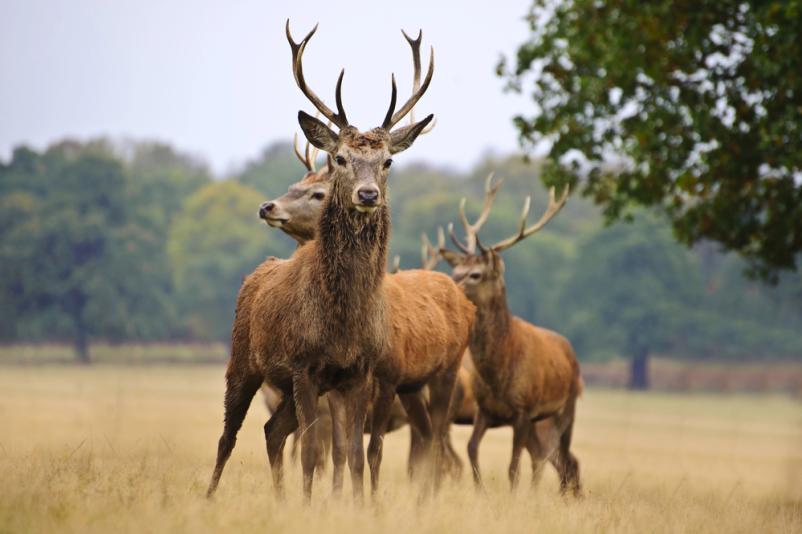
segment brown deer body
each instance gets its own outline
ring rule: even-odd
[[[298,425],[302,430],[301,454],[304,494],[310,500],[317,452],[316,419],[318,396],[329,391],[343,403],[347,417],[346,436],[334,435],[334,449],[345,452],[346,440],[355,498],[362,496],[364,460],[362,434],[373,370],[390,352],[388,303],[383,286],[390,227],[386,190],[391,155],[407,149],[431,120],[431,115],[418,123],[394,130],[393,126],[405,116],[423,94],[431,78],[432,64],[425,84],[395,113],[395,83],[389,111],[381,127],[362,133],[348,123],[341,101],[342,73],[336,89],[337,114],[330,110],[305,83],[301,59],[314,30],[299,43],[292,41],[287,22],[287,37],[292,49],[293,73],[297,85],[318,110],[340,129],[338,134],[305,112],[299,112],[300,125],[310,143],[328,153],[336,163],[330,179],[330,193],[323,206],[318,225],[317,239],[298,249],[289,260],[265,262],[252,276],[260,278],[257,284],[244,284],[242,291],[252,292],[249,318],[237,312],[232,335],[232,353],[226,374],[225,419],[214,472],[207,495],[214,493],[253,396],[265,380],[283,393],[282,401],[264,428],[276,491],[282,492],[282,459],[285,439]]]
[[[526,199],[519,234],[490,247],[484,248],[479,242],[476,234],[488,216],[493,199],[501,184],[491,187],[492,175],[486,181],[486,197],[482,214],[474,224],[468,224],[464,214],[464,198],[460,208],[460,215],[467,232],[467,245],[463,245],[449,228],[452,239],[463,252],[441,251],[443,256],[453,268],[453,277],[462,287],[468,297],[477,307],[477,320],[471,336],[470,349],[476,370],[473,388],[478,407],[468,451],[476,484],[481,485],[478,457],[479,444],[488,427],[507,425],[513,426],[513,450],[508,479],[513,487],[517,484],[521,452],[525,447],[532,458],[534,481],[543,459],[550,458],[560,473],[562,493],[570,487],[577,495],[580,490],[578,462],[570,450],[576,401],[583,389],[575,353],[569,342],[557,333],[531,324],[513,315],[508,308],[504,275],[504,263],[499,253],[541,229],[564,205],[568,191],[556,203],[553,188],[548,210],[539,221],[530,227],[526,226],[530,198]],[[538,434],[549,434],[548,430],[539,433],[536,423],[546,419],[559,437],[559,445],[555,454]]]
[[[410,467],[429,450],[433,440],[436,445],[436,460],[442,459],[444,451],[453,453],[448,458],[458,470],[460,462],[450,445],[448,437],[450,400],[474,316],[474,308],[448,276],[424,271],[405,271],[385,278],[383,286],[391,320],[390,352],[376,367],[376,396],[373,401],[370,441],[368,455],[373,490],[377,490],[383,435],[391,426],[389,419],[394,415],[392,409],[397,392],[420,440],[412,440]],[[330,176],[330,170],[336,161],[330,161],[326,171],[314,171],[314,156],[301,156],[296,145],[296,152],[309,171],[302,181],[291,186],[287,194],[260,207],[260,215],[272,226],[279,227],[300,242],[312,239],[317,233],[312,223],[319,215],[323,199],[327,193],[322,185]],[[415,71],[413,91],[419,93],[420,63],[419,50],[421,36],[413,40],[404,34],[412,48]],[[343,465],[343,455],[339,454],[336,436],[333,451],[335,488]],[[428,408],[420,390],[428,385]],[[335,427],[340,417],[332,413]],[[429,84],[432,62],[424,88]],[[337,401],[333,398],[332,409],[337,410]]]
[[[399,353],[387,364],[388,372],[398,377],[393,379],[405,384],[427,384],[434,369],[449,369],[453,360],[444,365],[437,358],[437,353],[447,352],[450,358],[455,357],[449,344],[454,342],[453,336],[463,339],[465,335],[463,328],[466,314],[472,316],[472,310],[458,293],[447,293],[441,304],[436,297],[430,302],[411,302],[403,295],[391,299],[391,317],[399,317],[400,321],[393,321],[392,346],[416,352],[412,354]],[[296,153],[309,171],[300,182],[290,186],[288,193],[263,204],[260,208],[260,215],[269,225],[279,228],[301,244],[314,238],[316,221],[320,214],[322,201],[328,193],[328,169],[315,170],[308,149],[303,157],[296,145]],[[422,271],[404,271],[389,274],[385,285],[396,295],[405,290],[422,298],[437,296],[436,285],[444,283],[442,276],[426,274]],[[465,424],[472,422],[475,409],[468,369],[459,366],[453,398],[454,402],[449,420],[457,418]],[[427,444],[417,425],[424,425],[422,431],[428,435],[432,432],[430,422],[419,420],[411,425],[410,474]],[[394,401],[384,432],[392,431],[406,421],[406,413],[400,405],[418,402],[402,395],[403,401]],[[422,252],[422,265],[424,272],[433,269],[439,259],[439,249],[425,239]],[[457,476],[461,470],[461,461],[450,444],[450,440],[446,434],[446,453],[449,470]],[[321,403],[319,415],[324,421],[328,419],[327,405]],[[424,312],[408,318],[405,305]],[[442,401],[433,404],[427,401],[430,419],[437,417],[431,409],[439,406]],[[462,309],[449,309],[455,299],[462,302]],[[444,246],[444,238],[441,231],[438,246]],[[415,335],[419,336],[419,340],[408,341],[404,339]],[[444,288],[450,289],[454,284],[449,279]],[[372,421],[365,425],[369,434],[373,425]],[[424,356],[428,351],[434,351],[434,356]],[[447,428],[437,431],[448,433]],[[417,391],[405,393],[417,395]],[[434,282],[435,288],[427,287]],[[450,326],[446,321],[454,321]]]

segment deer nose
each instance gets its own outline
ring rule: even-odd
[[[357,190],[357,195],[362,205],[367,206],[372,206],[376,205],[379,196],[379,192],[377,188],[373,187],[364,187]]]
[[[273,209],[275,206],[275,202],[266,202],[261,204],[258,212],[261,219],[266,219],[268,215]]]

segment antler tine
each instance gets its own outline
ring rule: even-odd
[[[422,244],[421,247],[421,266],[425,269],[428,264],[430,257],[430,253],[433,247],[433,246],[426,233],[424,231],[421,235]]]
[[[309,160],[309,164],[310,171],[314,172],[317,170],[316,163],[317,157],[320,150],[316,147],[310,145],[312,144],[307,142],[306,148],[308,152],[307,153]]]
[[[293,148],[296,156],[307,169],[309,171],[314,170],[310,167],[309,160],[309,143],[307,142],[306,146],[305,155],[302,155],[299,149],[298,144],[298,136],[296,132],[294,135]]]
[[[422,30],[419,30],[418,38],[412,39],[402,28],[401,32],[411,47],[413,60],[413,67],[414,71],[413,78],[413,93],[417,92],[420,87],[421,63],[420,50],[422,39]],[[411,125],[415,123],[415,114],[413,108],[409,113],[409,124]]]
[[[482,210],[479,216],[473,224],[469,223],[465,211],[466,200],[463,196],[459,206],[459,215],[466,232],[467,246],[471,253],[475,253],[477,242],[477,234],[488,218],[496,195],[504,182],[503,178],[494,185],[492,183],[494,173],[490,172],[485,181],[485,193]]]
[[[538,221],[529,227],[526,227],[526,219],[528,215],[530,203],[530,197],[527,197],[522,212],[520,227],[517,234],[498,243],[490,248],[496,252],[500,252],[542,229],[562,208],[566,203],[570,191],[570,187],[566,186],[558,202],[555,196],[555,188],[551,186],[549,194],[549,203],[546,210]]]
[[[391,95],[390,104],[387,112],[383,121],[383,127],[391,121],[395,107],[397,98],[397,86],[395,81],[394,72],[391,75]]]
[[[303,93],[324,116],[341,129],[347,128],[348,124],[347,118],[342,103],[341,92],[344,69],[341,72],[338,79],[335,92],[335,96],[338,113],[334,113],[306,84],[303,72],[302,63],[302,59],[306,46],[311,38],[317,30],[318,24],[298,43],[294,41],[291,35],[288,18],[286,23],[285,32],[292,51],[293,71],[296,83]]]
[[[433,46],[430,50],[429,67],[425,78],[422,85],[420,85],[420,69],[421,65],[420,56],[420,47],[422,36],[421,30],[417,39],[413,40],[402,30],[403,35],[412,48],[414,73],[413,80],[413,93],[411,96],[398,111],[393,113],[395,106],[391,104],[386,117],[381,127],[389,131],[389,130],[411,112],[418,101],[427,90],[432,78],[434,66],[434,53]]]
[[[440,259],[441,255],[440,251],[445,248],[445,234],[442,226],[438,228],[438,233],[437,246],[434,246],[429,239],[427,233],[422,233],[421,237],[422,241],[421,256],[421,264],[423,269],[427,270],[431,270],[435,268]]]
[[[460,242],[456,236],[454,231],[454,227],[453,223],[448,223],[448,233],[450,238],[455,245],[463,252],[467,254],[471,254],[473,253],[467,246]]]
[[[412,49],[414,73],[413,78],[413,93],[418,91],[420,87],[421,63],[420,52],[420,48],[422,40],[422,30],[419,30],[419,34],[417,38],[413,39],[402,29],[402,33]],[[435,118],[430,125],[422,130],[419,135],[425,135],[431,132],[436,125],[437,122]],[[411,125],[415,124],[416,120],[414,106],[409,112],[409,124]]]
[[[304,154],[307,162],[307,167],[309,171],[315,171],[315,164],[314,160],[311,156],[311,150],[310,152],[311,143],[307,140],[305,146],[305,150]]]

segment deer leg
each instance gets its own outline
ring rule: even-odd
[[[319,399],[318,408],[318,428],[317,432],[318,440],[318,455],[316,461],[316,468],[319,474],[324,473],[327,467],[327,463],[326,459],[331,447],[332,439],[332,419],[330,409],[326,399]]]
[[[304,497],[307,502],[311,501],[312,486],[317,457],[317,448],[318,444],[317,433],[317,416],[318,394],[317,386],[313,383],[307,369],[298,369],[293,374],[293,394],[295,401],[296,415],[301,433],[301,461],[303,473],[303,481]]]
[[[429,407],[431,416],[434,442],[435,489],[439,488],[442,478],[445,462],[453,459],[447,456],[450,425],[450,408],[457,372],[457,367],[448,370],[430,382],[429,388],[430,392],[430,400]],[[457,457],[457,462],[461,463]]]
[[[287,437],[297,428],[296,407],[292,396],[285,396],[281,401],[276,410],[264,427],[266,446],[275,490],[279,498],[283,497],[283,452]]]
[[[581,496],[581,486],[579,472],[579,464],[577,459],[570,451],[575,414],[575,398],[569,400],[562,414],[559,415],[557,421],[558,430],[561,431],[557,453],[558,459],[555,465],[560,475],[560,493],[564,495],[568,491],[569,487],[575,497]]]
[[[480,407],[475,414],[473,429],[467,448],[472,470],[475,485],[477,489],[481,489],[482,483],[478,460],[479,445],[488,427],[488,421],[486,416]]]
[[[526,414],[520,414],[515,419],[513,426],[513,439],[512,454],[508,472],[511,490],[514,490],[517,486],[519,475],[519,468],[520,460],[523,448],[529,440],[530,429],[534,426]]]
[[[456,479],[460,479],[462,474],[462,461],[453,446],[449,430],[446,436],[446,451],[451,469],[452,476]],[[457,380],[454,386],[454,391],[451,399],[448,422],[453,423],[457,417],[459,410],[464,398],[465,393],[461,383]]]
[[[224,404],[225,411],[223,432],[219,440],[216,464],[207,492],[207,497],[212,497],[217,487],[225,465],[236,443],[236,436],[241,426],[253,398],[262,383],[262,376],[239,376],[227,371],[226,379],[227,383]]]
[[[408,477],[411,479],[414,473],[414,464],[419,461],[422,453],[423,445],[423,438],[415,425],[414,425],[408,415],[410,438],[410,447],[408,459]]]
[[[301,437],[301,432],[300,428],[296,428],[296,429],[292,434],[292,441],[290,449],[290,457],[293,463],[296,464],[298,459],[299,448]]]
[[[392,405],[395,398],[395,388],[388,384],[380,384],[377,398],[373,402],[372,416],[371,435],[367,451],[368,464],[370,469],[371,477],[371,491],[374,497],[378,489],[379,471],[382,458],[383,440],[388,424]]]
[[[531,460],[532,470],[531,487],[535,488],[541,478],[544,461],[548,458],[553,462],[554,460],[550,453],[553,452],[552,439],[551,434],[553,434],[555,429],[555,425],[553,420],[547,420],[532,424],[526,446],[528,452]]]
[[[332,420],[332,451],[333,473],[333,495],[338,496],[342,493],[344,468],[346,461],[348,447],[347,434],[347,427],[346,408],[345,401],[339,392],[332,391],[327,394]]]
[[[431,448],[432,440],[432,425],[428,409],[421,393],[417,392],[398,395],[408,416],[410,427],[414,429],[413,437],[417,438],[411,440],[410,456],[408,467],[408,472],[410,479],[414,478],[417,470],[424,459],[428,459]]]
[[[363,439],[363,435],[369,395],[369,388],[364,384],[351,389],[346,395],[348,452],[348,462],[351,474],[353,496],[356,501],[362,502],[364,491],[364,467],[365,459]]]

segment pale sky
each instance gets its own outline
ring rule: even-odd
[[[218,174],[236,168],[271,142],[290,138],[298,129],[297,110],[315,111],[293,83],[289,46],[284,35],[284,22],[288,18],[297,41],[318,21],[320,29],[306,48],[304,68],[308,84],[334,109],[334,87],[340,68],[347,69],[342,92],[349,121],[363,130],[380,124],[389,102],[391,71],[397,75],[400,102],[409,97],[412,69],[410,50],[399,29],[412,33],[423,28],[425,49],[435,47],[435,71],[432,85],[416,109],[419,117],[434,112],[438,127],[397,160],[421,160],[466,169],[488,150],[505,153],[519,150],[511,118],[516,112],[533,110],[527,98],[502,92],[503,82],[493,72],[501,53],[510,54],[529,35],[523,18],[532,0],[441,2],[419,0],[362,3],[351,0],[312,2],[145,0],[0,0],[0,158],[7,159],[13,146],[24,142],[38,148],[66,136],[159,139],[205,159]],[[424,54],[424,73],[429,52]]]

